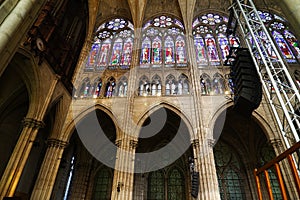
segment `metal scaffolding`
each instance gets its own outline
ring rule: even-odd
[[[234,32],[238,24],[241,31],[251,54],[261,80],[264,92],[272,110],[278,126],[285,142],[286,148],[290,148],[295,143],[299,141],[300,125],[300,118],[299,113],[297,115],[297,109],[299,111],[299,107],[300,97],[299,92],[287,68],[287,65],[264,24],[264,23],[252,0],[235,0],[230,8],[232,15],[229,20],[229,28]]]

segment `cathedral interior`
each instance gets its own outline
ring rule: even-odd
[[[230,23],[230,8],[233,3],[241,0],[38,0],[0,0],[0,188],[0,199],[31,200],[112,200],[227,200],[258,199],[257,188],[253,171],[269,162],[287,149],[286,141],[294,138],[282,135],[264,89],[258,107],[247,116],[235,108],[234,88],[230,74],[231,68],[226,63],[231,48],[247,47],[247,40],[240,28],[236,28],[234,34],[227,31]],[[272,49],[264,55],[275,59],[282,58],[297,88],[300,86],[300,2],[296,0],[252,0],[263,23],[279,54],[275,55]],[[273,199],[284,199],[275,168],[269,168],[270,186],[261,181],[262,198],[268,200],[268,192],[272,191]],[[288,162],[281,161],[280,167],[288,199],[300,199]],[[269,44],[265,33],[257,31],[262,40]],[[295,109],[299,109],[296,101]]]

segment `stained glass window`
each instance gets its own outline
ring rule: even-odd
[[[211,79],[209,75],[205,74],[204,74],[200,76],[201,93],[203,95],[207,95],[211,94],[212,89],[211,84]]]
[[[176,91],[177,95],[184,95],[189,94],[189,84],[188,77],[186,75],[182,74],[181,74],[178,79],[178,82]]]
[[[138,92],[139,96],[146,96],[150,95],[151,89],[150,90],[151,85],[149,80],[147,76],[144,75],[140,78]]]
[[[161,78],[157,75],[156,75],[152,78],[151,89],[151,95],[154,96],[161,96],[161,88],[162,90],[161,82]]]
[[[165,86],[166,84],[165,91],[165,95],[175,95],[176,93],[176,87],[177,83],[175,77],[171,74],[167,76]]]
[[[112,51],[111,56],[111,60],[110,64],[114,66],[115,65],[119,65],[121,60],[121,56],[123,41],[121,38],[119,38],[115,40]]]
[[[293,56],[291,51],[287,44],[287,43],[284,38],[283,35],[276,31],[273,31],[273,36],[282,53],[282,54],[286,60],[291,62],[295,59],[294,56]]]
[[[112,177],[111,172],[110,170],[106,168],[101,168],[103,169],[100,169],[95,177],[94,182],[93,200],[109,200],[110,198],[111,189],[112,185]]]
[[[161,42],[162,42],[160,37],[156,36],[153,40],[152,45],[152,58],[151,62],[155,67],[162,63],[162,56],[161,49],[162,45]]]
[[[107,81],[106,86],[105,93],[105,97],[111,97],[115,95],[115,91],[116,83],[115,78],[112,77]]]
[[[193,23],[193,28],[194,42],[196,54],[197,63],[199,67],[203,66],[207,66],[209,65],[214,66],[219,65],[226,60],[226,56],[229,54],[229,50],[231,46],[238,47],[239,45],[239,39],[231,35],[228,38],[225,33],[226,33],[228,18],[220,15],[212,13],[208,13],[200,16],[195,19]]]
[[[164,170],[155,171],[150,173],[148,179],[148,194],[147,199],[152,200],[182,200],[186,199],[185,184],[184,177],[180,169],[175,167],[170,169],[165,174]]]
[[[182,36],[178,36],[176,39],[176,61],[178,65],[183,64],[185,64],[187,62],[186,57],[185,42],[183,37]]]
[[[195,44],[196,56],[198,65],[207,65],[208,63],[206,52],[206,49],[204,45],[204,41],[202,37],[201,38],[200,34],[196,34],[198,35],[195,35],[194,40]]]
[[[141,64],[145,66],[148,64],[150,64],[150,55],[151,45],[151,41],[149,37],[147,37],[143,40],[142,47],[141,63]]]
[[[178,169],[175,168],[169,172],[168,183],[168,200],[181,200],[185,199],[184,187],[184,183],[183,176]]]
[[[215,40],[213,36],[214,35],[208,34],[207,34],[205,38],[206,47],[208,52],[208,57],[211,64],[212,65],[218,65],[220,64],[219,59],[218,53]]]
[[[151,20],[145,23],[143,27],[143,35],[141,48],[140,63],[140,67],[143,68],[156,67],[156,68],[164,66],[167,67],[187,67],[186,48],[184,34],[184,28],[182,24],[179,20],[172,18],[168,16],[162,15]]]
[[[261,18],[267,28],[269,29],[271,36],[273,36],[274,40],[278,47],[283,57],[288,63],[292,63],[299,62],[300,56],[299,42],[292,32],[289,29],[288,22],[283,18],[275,14],[270,13],[266,11],[258,11]],[[274,53],[269,51],[268,53],[273,57],[276,58],[274,54]],[[252,13],[252,18],[255,18],[253,14]]]
[[[154,171],[149,175],[148,188],[148,195],[147,199],[152,200],[165,200],[165,192],[164,187],[165,189],[164,180],[164,176],[162,171]]]
[[[225,92],[225,81],[223,77],[218,73],[216,73],[213,78],[212,85],[212,92],[215,94],[224,94]]]
[[[165,64],[173,64],[175,63],[174,54],[175,54],[174,47],[174,42],[171,36],[167,35],[169,36],[165,37],[165,54],[164,56]]]
[[[273,196],[275,200],[281,200],[282,198],[280,189],[278,181],[276,175],[275,170],[276,169],[272,168],[268,170],[268,172],[272,189]],[[265,145],[261,150],[260,155],[261,153],[261,166],[262,166],[270,161],[274,158],[276,157],[276,155],[271,145]],[[262,180],[264,180],[263,176],[261,179]]]
[[[103,70],[108,68],[109,69],[128,69],[131,62],[131,58],[133,42],[133,25],[128,21],[124,19],[120,18],[116,18],[103,24],[97,29],[96,36],[87,60],[86,65],[85,71]]]
[[[127,96],[127,90],[128,86],[127,79],[124,75],[118,82],[118,96],[122,97]]]
[[[300,48],[298,40],[296,38],[290,31],[286,30],[284,32],[284,36],[291,47],[291,49],[292,49],[295,56],[299,59],[300,59]]]
[[[93,86],[93,98],[96,98],[100,96],[102,86],[102,82],[101,77],[100,79],[99,77],[95,79]]]
[[[220,194],[222,200],[233,199],[240,199],[238,200],[246,199],[243,185],[243,181],[244,181],[241,174],[240,165],[236,155],[232,148],[223,142],[222,141],[218,141],[218,142],[214,147],[214,154],[217,172],[219,186]]]
[[[89,78],[84,78],[82,82],[81,83],[80,89],[79,90],[76,96],[75,97],[85,98],[89,96],[90,95],[90,91],[91,87],[90,80]]]

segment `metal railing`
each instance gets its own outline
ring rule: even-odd
[[[265,181],[268,195],[270,200],[273,200],[274,198],[272,191],[271,181],[270,179],[268,170],[269,170],[274,167],[277,179],[280,189],[282,197],[283,200],[287,200],[288,196],[281,171],[279,162],[284,161],[282,160],[287,159],[289,164],[294,181],[296,189],[298,194],[298,198],[300,199],[300,180],[299,176],[292,154],[299,150],[300,148],[300,142],[297,142],[297,143],[287,150],[266,164],[260,168],[254,170],[254,174],[259,200],[263,200],[263,194],[261,184],[260,175],[263,174]]]

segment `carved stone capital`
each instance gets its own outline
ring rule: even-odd
[[[215,143],[215,139],[207,139],[208,146],[212,148],[214,147]]]
[[[31,118],[24,118],[22,122],[23,123],[23,127],[27,127],[35,129],[43,128],[45,125],[43,121]]]
[[[193,141],[192,139],[192,144],[193,148],[199,147],[199,139],[194,139]]]
[[[116,140],[115,142],[116,146],[120,148],[122,143],[122,140],[118,139],[120,140]]]
[[[138,143],[138,141],[132,140],[130,140],[130,144],[129,142],[130,148],[135,149],[137,147]]]
[[[47,142],[48,147],[64,148],[66,148],[68,144],[68,142],[56,139],[48,139]]]
[[[272,145],[273,148],[279,148],[283,147],[282,141],[279,139],[278,139],[274,138],[276,139],[272,139],[268,142]]]

